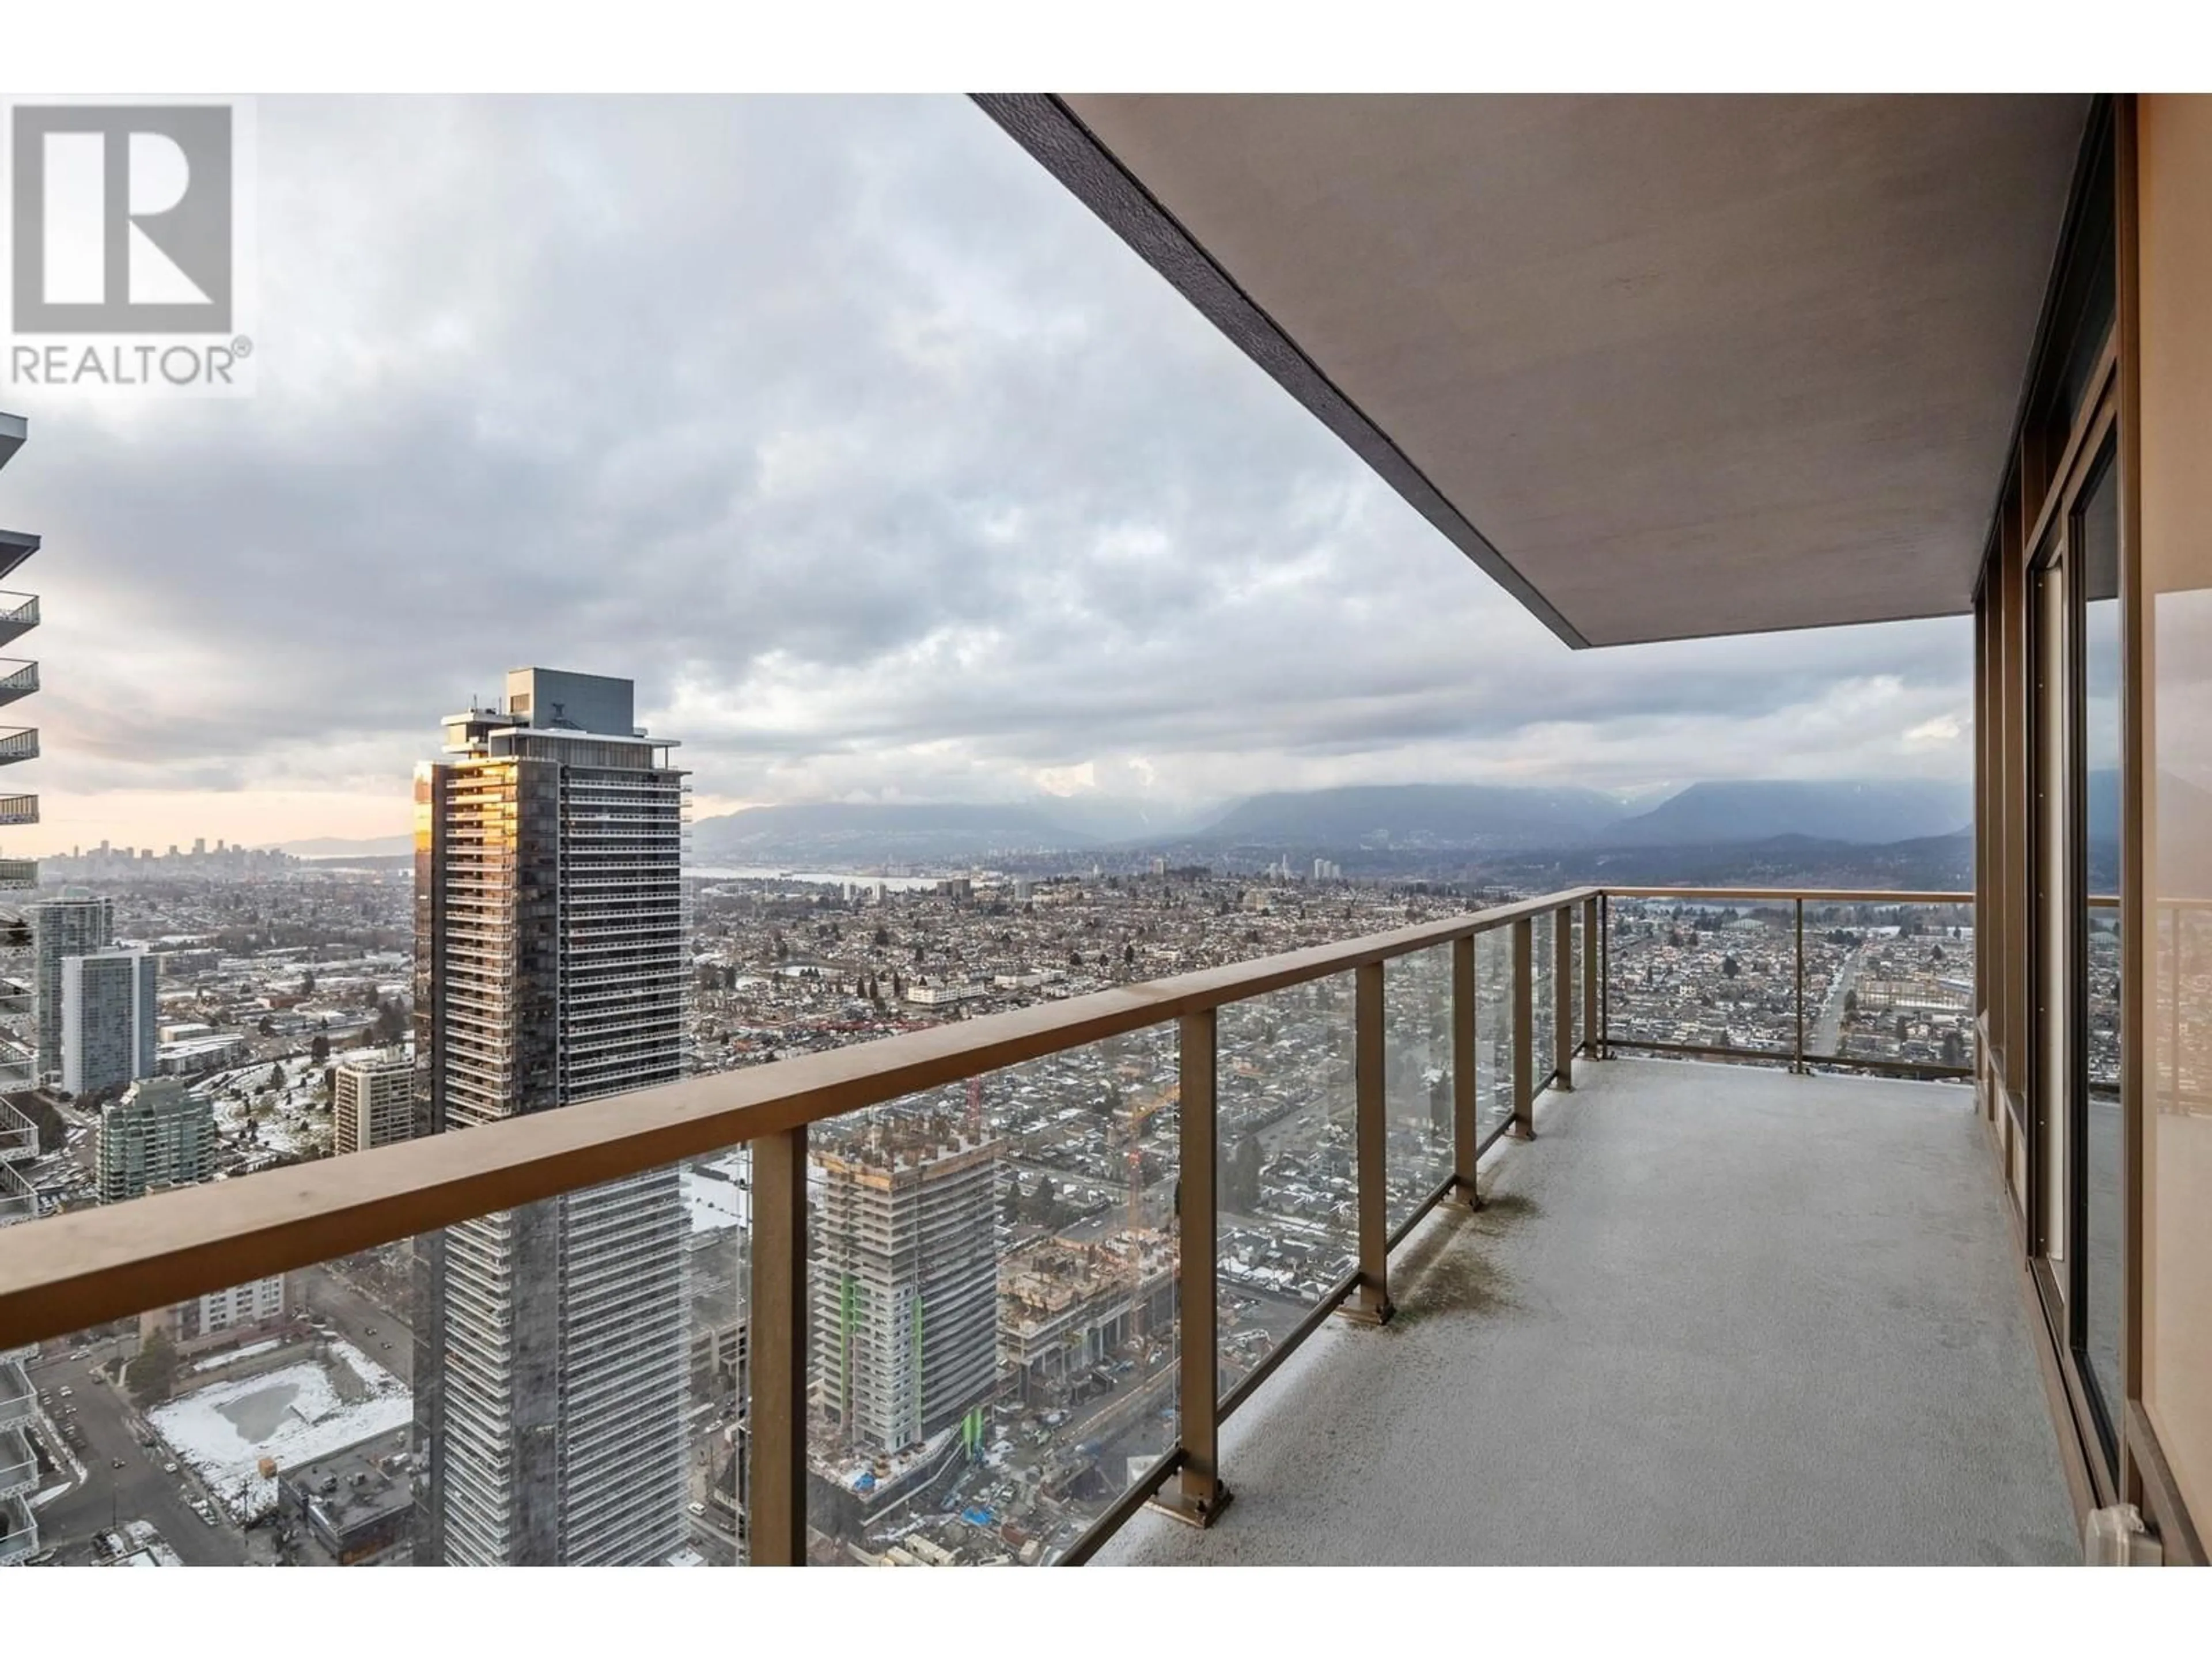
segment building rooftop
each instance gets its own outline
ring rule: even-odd
[[[411,1507],[412,1495],[408,1458],[411,1430],[405,1427],[349,1446],[331,1455],[280,1472],[283,1482],[306,1489],[322,1510],[332,1530],[342,1534]]]
[[[1147,1515],[1110,1540],[1099,1559],[1137,1564],[2078,1564],[2081,1547],[2039,1378],[2001,1185],[1969,1088],[1668,1061],[1615,1060],[1578,1066],[1576,1092],[1544,1097],[1534,1145],[1503,1148],[1485,1182],[1489,1207],[1473,1217],[1439,1209],[1393,1265],[1397,1318],[1379,1331],[1334,1323],[1316,1335],[1223,1431],[1221,1460],[1237,1500],[1208,1532]]]

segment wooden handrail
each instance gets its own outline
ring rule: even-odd
[[[1577,904],[1601,890],[1583,886],[1442,921],[942,1025],[766,1066],[696,1078],[469,1129],[49,1218],[0,1231],[0,1350],[35,1341],[688,1159],[1031,1060],[1493,930]]]

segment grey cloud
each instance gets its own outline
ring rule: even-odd
[[[1699,775],[1959,767],[1964,754],[1905,750],[1905,731],[1967,706],[1968,635],[1957,623],[1573,655],[1551,640],[962,100],[265,100],[260,107],[261,392],[250,401],[123,411],[33,403],[34,442],[7,475],[9,516],[46,534],[49,779],[64,788],[404,787],[441,714],[523,660],[631,675],[710,795],[1023,793],[1039,768],[1146,766],[1181,793],[1382,778],[1504,775],[1626,785]]]

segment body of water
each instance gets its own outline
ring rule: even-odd
[[[684,873],[690,878],[712,880],[738,879],[796,882],[842,887],[849,884],[881,883],[888,890],[908,891],[929,890],[946,878],[936,876],[882,876],[856,872],[797,872],[767,866],[705,866],[688,868]]]

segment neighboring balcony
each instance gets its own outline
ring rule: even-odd
[[[0,826],[18,826],[35,824],[40,822],[40,797],[35,794],[0,795]],[[0,754],[0,763],[8,757]],[[35,733],[33,744],[35,750]]]
[[[19,661],[17,666],[0,675],[0,707],[36,693],[40,688],[39,665],[35,661]],[[0,659],[0,666],[4,666],[7,659]]]
[[[26,1494],[35,1487],[38,1478],[37,1462],[25,1430],[18,1425],[0,1429],[0,1499]]]
[[[0,1237],[0,1345],[45,1340],[234,1282],[447,1230],[459,1261],[465,1222],[680,1164],[689,1194],[746,1149],[748,1557],[753,1562],[2063,1562],[2082,1558],[1972,1064],[1973,908],[1968,895],[1578,889],[1376,935],[993,1015],[15,1228]],[[915,1211],[940,1307],[998,1304],[979,1367],[951,1319],[915,1330],[927,1376],[981,1379],[918,1404],[927,1440],[900,1448],[865,1443],[886,1340],[849,1267],[870,1239],[834,1205],[827,1170],[866,1166]],[[841,1329],[854,1367],[848,1402],[817,1385]],[[1006,1176],[964,1209],[979,1154]],[[1009,1339],[1049,1327],[1064,1339],[1024,1354]]]
[[[35,1393],[26,1371],[21,1352],[0,1352],[0,1429],[28,1425],[35,1414]]]
[[[0,1498],[0,1566],[21,1562],[38,1550],[38,1535],[32,1514],[24,1498],[16,1496]]]
[[[8,644],[39,626],[40,619],[40,603],[38,596],[13,592],[0,592],[0,645]]]
[[[36,534],[0,529],[0,577],[4,577],[40,550],[42,540]]]
[[[37,1212],[36,1195],[31,1185],[10,1164],[0,1161],[0,1227],[33,1219]]]
[[[0,1164],[37,1157],[39,1150],[38,1131],[35,1125],[17,1109],[4,1100],[0,1100]]]
[[[39,733],[36,728],[25,727],[9,729],[0,734],[0,765],[37,758],[40,752]]]

